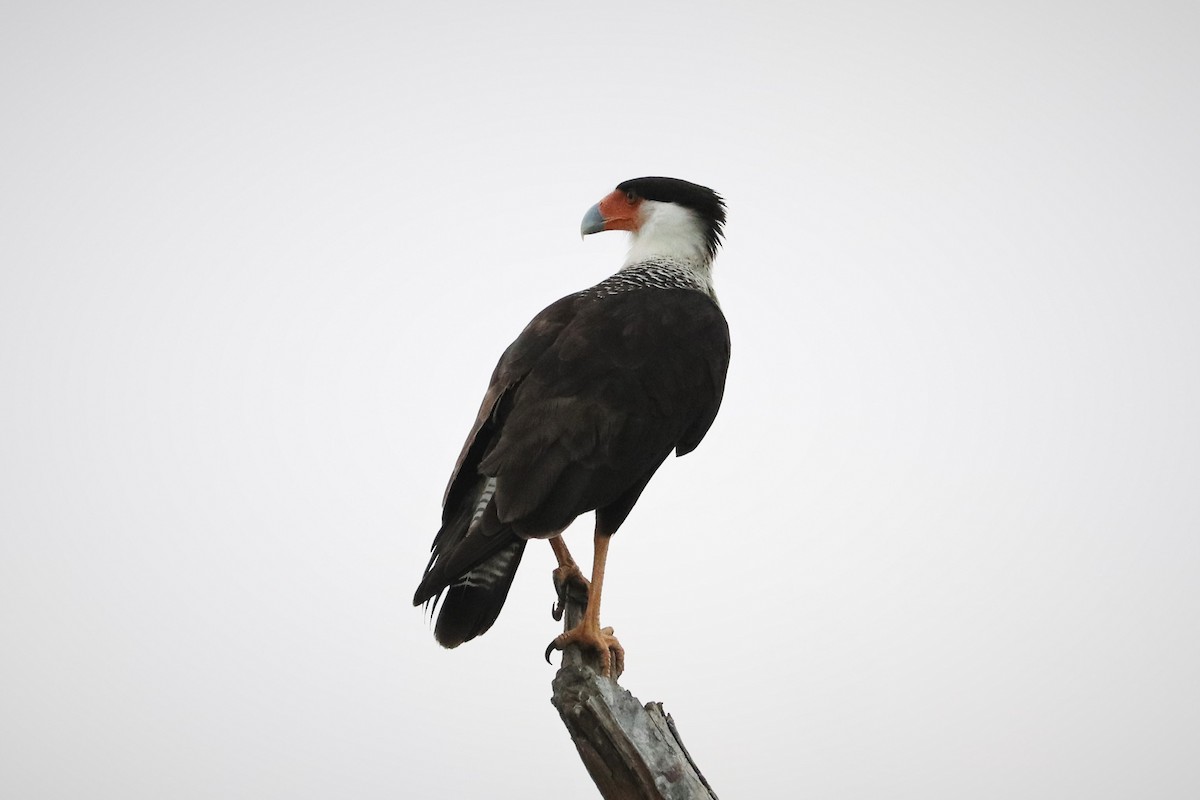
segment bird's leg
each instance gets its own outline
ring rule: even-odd
[[[594,538],[594,559],[590,592],[584,616],[579,624],[555,638],[546,649],[546,659],[553,650],[562,650],[569,645],[575,645],[599,654],[602,673],[607,677],[619,677],[624,668],[624,650],[613,634],[613,628],[601,628],[599,623],[602,588],[606,557],[611,536],[597,532]]]
[[[552,608],[552,616],[557,621],[561,620],[569,597],[580,605],[586,604],[589,591],[589,582],[573,559],[560,534],[549,540],[559,565],[553,572],[552,576],[557,595],[557,602]]]

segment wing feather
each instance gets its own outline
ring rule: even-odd
[[[721,402],[730,350],[728,327],[718,306],[706,294],[690,290],[645,288],[602,297],[583,293],[563,298],[538,314],[499,359],[473,425],[462,448],[444,496],[443,524],[434,540],[429,564],[414,599],[415,605],[440,596],[450,586],[439,617],[438,638],[448,647],[484,632],[499,613],[527,538],[555,535],[581,514],[596,509],[599,523],[615,533],[655,471],[673,449],[679,456],[695,448],[710,428]]]

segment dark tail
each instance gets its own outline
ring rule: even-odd
[[[434,541],[432,556],[414,596],[414,606],[432,601],[434,610],[440,609],[434,632],[437,640],[445,647],[452,648],[487,631],[496,620],[504,604],[527,543],[499,521],[493,500],[494,482],[481,476],[475,490],[452,508]]]
[[[451,583],[442,594],[438,616],[434,630],[435,638],[444,647],[453,648],[486,632],[496,620],[505,602],[527,543],[522,539],[515,540]],[[435,607],[439,604],[435,598]]]

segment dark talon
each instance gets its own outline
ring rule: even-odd
[[[554,583],[557,595],[557,600],[552,606],[552,616],[555,621],[561,621],[566,609],[572,588],[569,577],[564,577],[560,579],[556,576]],[[582,602],[586,605],[586,586],[584,589],[585,594]]]
[[[553,571],[553,581],[558,601],[552,606],[552,616],[555,621],[561,621],[569,603],[576,603],[586,608],[590,586],[588,582],[579,571],[577,566],[572,564],[568,567],[561,566]]]
[[[550,658],[551,653],[558,648],[556,648],[557,638],[548,645],[545,651],[544,656],[547,663],[552,665]]]

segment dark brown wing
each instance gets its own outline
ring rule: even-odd
[[[454,581],[499,552],[511,546],[516,538],[510,529],[498,524],[494,513],[477,514],[489,477],[479,471],[479,463],[502,424],[500,405],[513,388],[521,382],[574,316],[573,307],[579,298],[571,295],[554,303],[535,316],[499,360],[472,428],[465,442],[444,494],[442,525],[434,540],[429,564],[414,597],[414,606],[430,600]]]
[[[480,477],[474,469],[497,427],[498,405],[508,392],[525,378],[545,352],[551,348],[563,330],[573,319],[579,298],[573,295],[560,299],[537,314],[502,355],[494,370],[475,422],[465,442],[445,491],[443,501],[443,520],[462,495],[479,494],[472,490]]]
[[[525,538],[554,535],[586,511],[597,510],[600,525],[612,534],[620,525],[654,472],[674,448],[681,455],[695,448],[711,425],[721,401],[729,355],[728,325],[711,298],[695,290],[644,288],[606,296],[576,295],[558,301],[536,317],[502,357],[446,492],[442,527],[434,541],[432,558],[413,602],[420,604],[450,587],[436,631],[443,644],[473,637],[491,625],[507,594]],[[463,596],[444,639],[440,631],[457,593]],[[465,594],[476,594],[468,608]]]
[[[479,471],[497,479],[495,498],[498,519],[524,536],[542,536],[565,527],[579,514],[624,500],[633,506],[627,495],[636,486],[637,494],[673,448],[687,453],[701,441],[720,405],[729,355],[728,327],[718,307],[708,296],[694,290],[645,288],[581,302],[552,345],[544,350],[523,381],[499,404],[504,423],[481,461]]]

